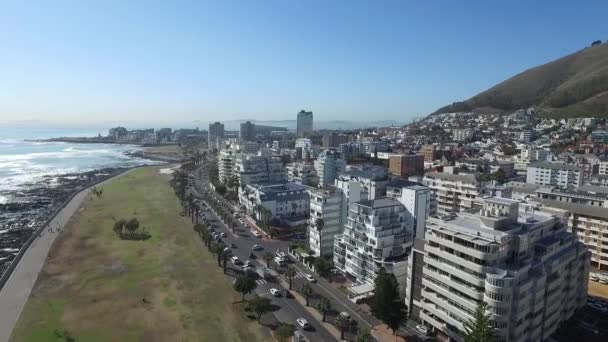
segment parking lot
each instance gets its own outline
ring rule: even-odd
[[[578,310],[572,319],[568,322],[562,325],[553,338],[558,341],[563,342],[583,341],[594,342],[601,342],[608,341],[608,300],[597,297],[589,296],[588,303],[584,308]],[[605,310],[599,308],[606,308]]]

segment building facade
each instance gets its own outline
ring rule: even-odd
[[[389,172],[394,175],[407,178],[407,177],[417,175],[422,175],[424,172],[424,161],[425,159],[424,155],[420,155],[414,154],[404,155],[401,154],[397,155],[391,155],[389,158]]]
[[[248,184],[243,189],[239,189],[239,203],[246,208],[246,211],[252,215],[259,221],[264,220],[264,208],[269,214],[268,221],[276,220],[282,223],[292,226],[301,224],[305,224],[308,220],[310,210],[309,203],[309,195],[307,191],[307,187],[291,183],[286,183],[282,184]]]
[[[223,141],[224,135],[224,123],[217,122],[209,124],[208,137],[208,149],[220,149]]]
[[[482,189],[482,185],[473,174],[452,174],[446,173],[432,172],[425,174],[422,180],[422,184],[432,190],[432,196],[430,212],[431,215],[446,215],[472,209],[479,204],[479,200]]]
[[[567,188],[577,188],[581,186],[583,182],[583,172],[582,168],[570,165],[556,163],[542,162],[536,162],[528,165],[526,177],[526,183],[547,186],[555,186]]]
[[[239,137],[240,141],[255,141],[256,139],[256,135],[255,124],[249,121],[240,124]]]
[[[297,115],[297,119],[296,138],[303,138],[308,137],[312,134],[313,130],[313,114],[311,111],[307,111],[301,110]]]
[[[575,311],[586,304],[590,252],[567,229],[563,220],[547,212],[520,208],[517,201],[501,198],[484,199],[483,207],[478,214],[467,213],[458,214],[446,220],[429,217],[424,237],[414,242],[414,251],[408,264],[406,300],[411,317],[418,319],[441,337],[463,342],[464,324],[473,319],[474,312],[481,302],[486,302],[492,324],[498,333],[497,341],[543,341],[553,334],[561,323],[571,318]]]
[[[329,185],[333,185],[337,175],[345,170],[346,164],[340,153],[333,149],[331,149],[322,152],[319,156],[314,162],[314,166],[316,170],[317,174],[319,178],[319,186],[323,187]]]
[[[343,227],[342,215],[344,195],[340,189],[335,187],[327,187],[322,189],[316,188],[309,189],[310,198],[309,233],[309,248],[313,251],[315,256],[329,257],[333,256],[334,237],[342,233]]]
[[[298,162],[294,162],[287,165],[287,178],[289,182],[310,186],[316,186],[318,183],[318,177],[314,168],[314,164],[310,163]]]
[[[249,154],[238,154],[235,158],[233,169],[233,173],[237,178],[240,185],[270,183],[283,183],[287,181],[287,176],[280,158],[272,157],[266,157]]]

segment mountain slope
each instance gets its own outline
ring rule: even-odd
[[[608,116],[608,42],[584,49],[551,62],[525,71],[463,102],[457,102],[439,109],[436,113],[468,111],[491,112],[504,112],[533,106],[541,110],[545,115],[562,117],[583,116]]]

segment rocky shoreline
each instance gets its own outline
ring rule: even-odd
[[[79,191],[82,187],[117,174],[127,168],[104,168],[81,173],[47,176],[40,182],[27,184],[19,191],[3,193],[0,194],[11,199],[6,203],[0,204],[0,276],[4,272],[21,248],[30,237],[49,217],[59,207],[74,193]]]

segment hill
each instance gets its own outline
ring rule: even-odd
[[[492,112],[508,112],[523,108],[535,107],[540,110],[543,115],[555,117],[582,117],[587,116],[608,117],[608,43],[603,43],[579,51],[543,65],[538,66],[525,71],[463,102],[457,102],[441,108],[434,113],[460,112],[465,111]]]

